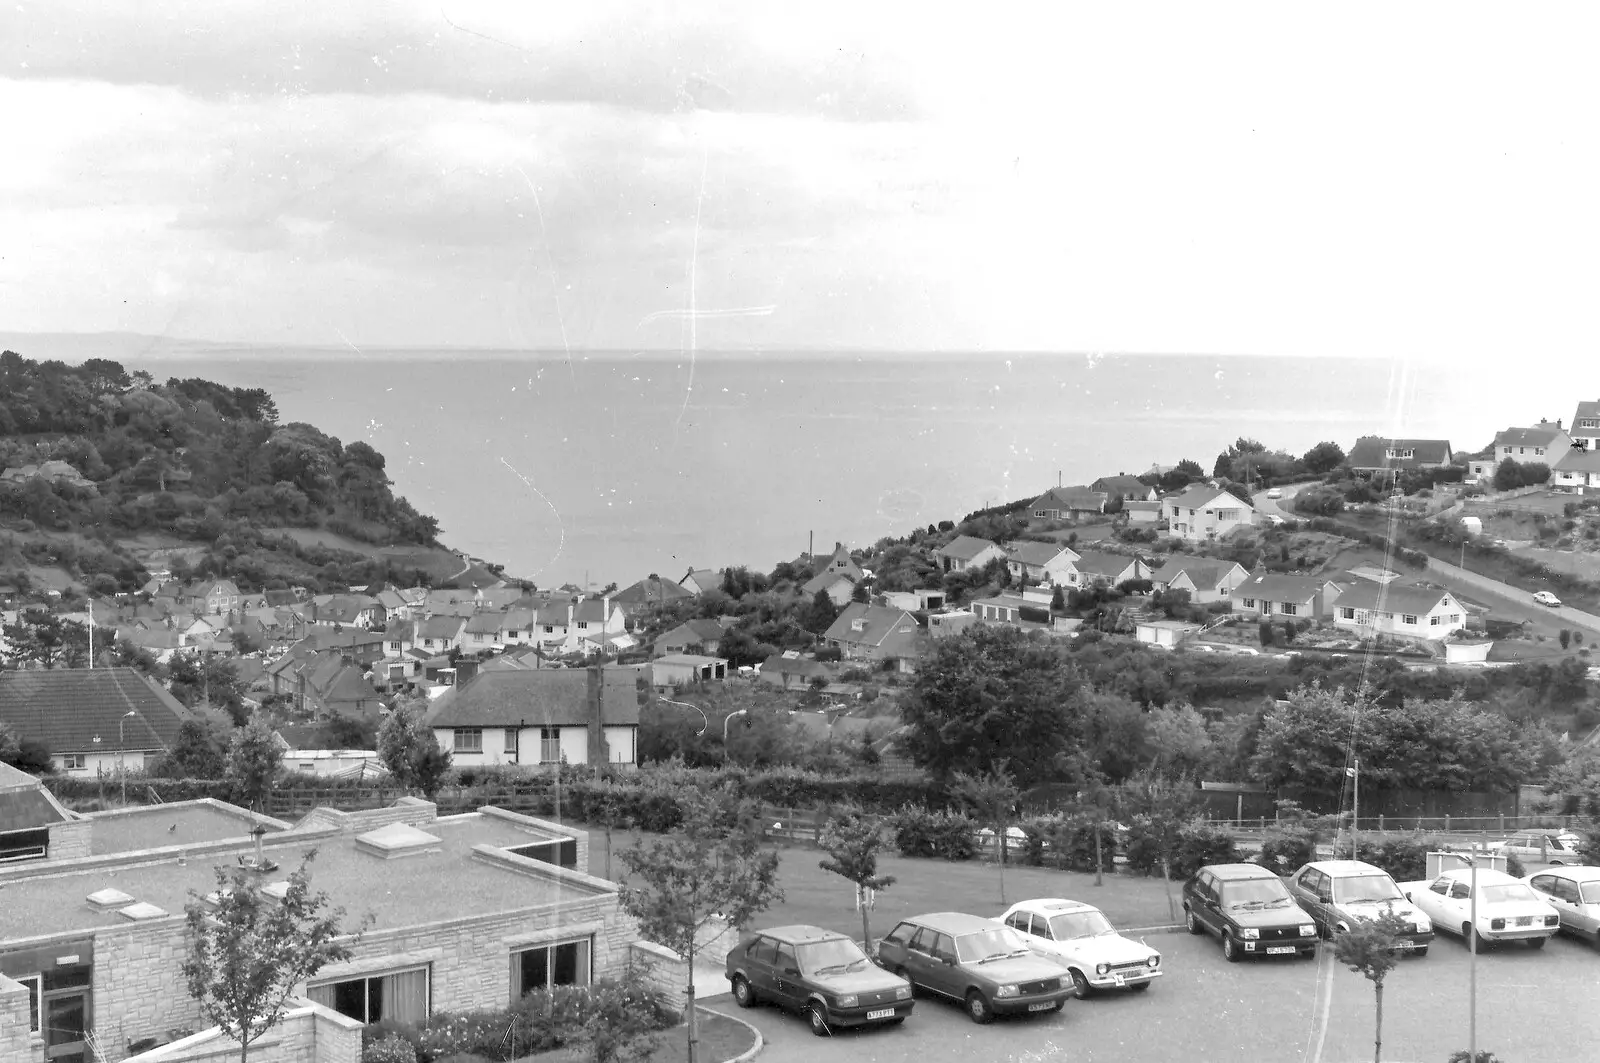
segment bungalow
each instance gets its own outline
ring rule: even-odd
[[[1497,434],[1493,446],[1493,460],[1495,464],[1508,459],[1518,464],[1533,463],[1549,465],[1572,448],[1573,438],[1561,428],[1560,422],[1541,422],[1535,426],[1527,428],[1509,428]]]
[[[1314,620],[1323,613],[1327,591],[1326,581],[1317,577],[1267,573],[1262,572],[1251,575],[1234,589],[1233,598],[1235,610],[1265,618],[1283,616]]]
[[[657,692],[709,682],[719,682],[727,678],[728,661],[722,658],[695,654],[669,654],[651,661],[652,683]]]
[[[1072,564],[1072,570],[1068,575],[1067,581],[1069,585],[1087,588],[1092,586],[1115,587],[1126,581],[1150,579],[1150,567],[1139,558],[1099,551],[1085,550]]]
[[[36,740],[48,749],[57,772],[83,777],[145,770],[147,760],[172,747],[181,724],[192,714],[160,684],[129,667],[0,671],[0,724],[7,724],[20,740]]]
[[[1203,541],[1224,537],[1238,528],[1252,526],[1255,516],[1250,505],[1227,491],[1204,484],[1194,484],[1181,493],[1164,500],[1163,505],[1173,536],[1190,541]]]
[[[685,652],[692,647],[699,647],[704,653],[715,655],[725,630],[720,621],[703,618],[696,618],[683,623],[657,638],[652,648],[656,656]]]
[[[671,601],[693,597],[695,593],[676,583],[663,579],[653,574],[614,594],[611,599],[627,616],[633,616]]]
[[[436,615],[424,620],[418,632],[422,648],[437,653],[446,653],[460,646],[467,621],[458,616],[448,615]]]
[[[1162,502],[1158,501],[1128,501],[1123,503],[1123,512],[1130,523],[1158,523],[1162,516]]]
[[[1359,438],[1349,451],[1347,462],[1352,471],[1372,475],[1383,473],[1393,474],[1405,470],[1438,468],[1453,463],[1453,454],[1449,441],[1441,439],[1387,439],[1375,436]]]
[[[1572,421],[1573,427],[1570,432],[1573,442],[1590,451],[1600,450],[1600,401],[1579,401]]]
[[[832,674],[827,667],[813,659],[800,657],[797,651],[788,651],[772,655],[760,665],[759,680],[764,684],[777,687],[782,690],[808,690],[814,679],[830,680]]]
[[[691,568],[678,584],[693,595],[702,595],[716,589],[720,589],[722,585],[722,577],[720,572],[712,570],[695,570]]]
[[[1028,505],[1028,513],[1032,518],[1045,520],[1073,520],[1103,514],[1108,500],[1108,493],[1081,486],[1053,487]]]
[[[450,752],[455,765],[512,765],[553,768],[562,764],[635,766],[641,697],[647,695],[650,679],[648,669],[642,667],[594,666],[582,669],[530,669],[485,671],[440,695],[424,716],[424,724],[432,729],[441,748]]]
[[[1555,489],[1582,494],[1593,488],[1600,488],[1600,448],[1592,447],[1588,449],[1570,447],[1552,465],[1550,484]]]
[[[1102,477],[1092,482],[1089,486],[1090,491],[1106,493],[1109,498],[1121,499],[1125,501],[1156,501],[1159,497],[1154,487],[1146,484],[1135,475],[1117,474],[1119,475]]]
[[[964,535],[960,535],[934,552],[935,561],[944,572],[980,569],[993,561],[1004,559],[1006,555],[1000,546],[990,540]]]
[[[1348,588],[1339,596],[1334,619],[1336,627],[1347,628],[1366,636],[1381,634],[1417,640],[1437,640],[1466,627],[1466,610],[1446,590],[1418,585],[1382,585],[1363,581]]]
[[[924,635],[912,614],[903,610],[852,602],[844,608],[824,636],[826,645],[839,649],[848,659],[891,662],[897,671],[914,672],[916,662],[921,655]]]
[[[503,613],[490,611],[476,613],[466,621],[461,643],[463,649],[476,653],[492,652],[503,648],[504,644],[500,640],[504,617]]]
[[[506,610],[500,617],[500,628],[498,640],[503,646],[529,645],[536,641],[535,632],[537,621],[537,605],[514,605]]]
[[[1230,600],[1233,590],[1249,578],[1249,573],[1238,563],[1219,559],[1172,555],[1149,576],[1157,591],[1185,590],[1189,592],[1191,603],[1202,604]]]
[[[1017,541],[1010,544],[1006,552],[1008,570],[1014,580],[1025,580],[1036,583],[1060,584],[1069,582],[1069,577],[1073,571],[1073,564],[1081,557],[1078,553],[1058,542]]]

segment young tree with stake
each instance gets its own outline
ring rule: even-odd
[[[1396,941],[1412,929],[1411,923],[1388,908],[1371,919],[1354,919],[1349,928],[1336,933],[1333,941],[1336,958],[1352,971],[1363,975],[1373,983],[1376,1008],[1374,1063],[1380,1063],[1384,979],[1397,964]]]
[[[997,839],[997,865],[999,869],[1000,905],[1006,905],[1004,874],[1007,840],[1006,833],[1020,796],[1020,791],[1012,775],[1006,771],[1007,761],[1002,759],[989,770],[980,774],[954,773],[952,791],[977,814],[980,820],[991,826]]]
[[[872,950],[869,923],[870,894],[893,885],[895,877],[877,874],[877,856],[884,843],[884,830],[882,824],[865,816],[858,808],[846,807],[830,817],[818,839],[819,846],[830,858],[818,863],[821,869],[841,876],[855,885],[861,912],[863,933],[863,949],[871,956]]]

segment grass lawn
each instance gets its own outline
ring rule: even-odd
[[[879,860],[879,873],[896,877],[895,885],[880,892],[869,920],[874,937],[882,935],[903,917],[934,911],[952,910],[997,917],[1007,905],[1001,902],[999,868],[994,864],[971,862],[956,863],[883,854]],[[1172,922],[1162,880],[1107,873],[1102,886],[1094,886],[1094,875],[1008,865],[1004,873],[1006,903],[1034,897],[1065,897],[1096,905],[1120,928],[1160,926]],[[820,869],[821,852],[807,845],[779,846],[782,858],[778,877],[786,899],[755,919],[756,927],[795,924],[816,925],[859,936],[862,921],[855,907],[853,887],[843,879]],[[603,878],[607,874],[604,829],[590,826],[589,872]],[[614,832],[614,845],[619,852],[639,841],[639,833]],[[628,881],[620,859],[612,859],[611,875],[615,881]],[[1172,887],[1175,898],[1181,885],[1175,882]]]
[[[699,1050],[696,1057],[702,1063],[725,1063],[750,1049],[754,1043],[754,1035],[748,1027],[723,1016],[709,1013],[702,1009],[699,1013],[698,1030]],[[687,1027],[679,1026],[659,1033],[655,1048],[645,1058],[651,1063],[687,1063]],[[593,1052],[587,1046],[563,1048],[525,1058],[540,1063],[589,1063]]]

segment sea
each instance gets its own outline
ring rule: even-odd
[[[1325,439],[1347,447],[1362,433],[1452,438],[1475,449],[1489,442],[1498,413],[1476,412],[1484,439],[1463,439],[1460,375],[1387,361],[1226,356],[764,353],[353,351],[216,347],[124,361],[162,378],[196,376],[270,391],[285,422],[306,421],[345,441],[363,440],[384,454],[395,491],[441,522],[441,541],[540,585],[625,586],[650,574],[680,579],[688,570],[742,564],[765,570],[814,546],[860,545],[1063,485],[1194,459],[1209,473],[1218,453],[1242,435],[1297,454]]]

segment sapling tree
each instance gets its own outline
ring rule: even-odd
[[[827,821],[818,838],[818,847],[828,854],[828,859],[818,862],[821,869],[839,875],[856,886],[862,921],[864,950],[870,955],[872,951],[869,923],[869,909],[873,893],[893,885],[895,877],[877,873],[877,858],[885,840],[884,826],[878,821],[866,816],[858,808],[848,807],[835,812]]]
[[[742,930],[754,916],[784,898],[777,880],[778,852],[763,850],[755,807],[725,789],[708,793],[691,790],[678,799],[682,808],[682,822],[666,836],[622,851],[617,855],[632,876],[619,897],[624,910],[638,921],[641,936],[674,951],[684,959],[687,969],[687,1062],[697,1063],[694,966],[699,934],[719,915],[734,930]]]
[[[281,1020],[293,989],[329,963],[350,958],[349,944],[359,938],[360,930],[345,938],[340,928],[343,909],[328,910],[327,894],[311,892],[308,866],[316,853],[313,849],[288,879],[288,888],[281,900],[262,894],[257,875],[241,867],[216,867],[216,892],[206,899],[192,892],[186,907],[186,958],[180,967],[189,991],[200,1004],[207,1018],[240,1044],[240,1063],[247,1063],[250,1046]]]
[[[277,744],[271,727],[261,717],[256,717],[235,731],[232,737],[225,767],[225,777],[232,782],[242,798],[254,809],[260,809],[282,764],[283,753]]]
[[[377,749],[380,759],[398,783],[407,790],[419,792],[430,798],[436,793],[450,764],[450,754],[440,748],[432,729],[423,724],[421,711],[413,705],[399,703],[378,730]]]
[[[1384,980],[1398,962],[1396,952],[1397,940],[1412,929],[1411,922],[1396,914],[1391,906],[1370,919],[1352,919],[1348,928],[1335,933],[1333,942],[1336,959],[1354,972],[1364,975],[1374,986],[1376,1013],[1374,1051],[1374,1063],[1380,1063]]]
[[[997,865],[999,869],[1000,902],[1003,907],[1006,903],[1004,877],[1007,831],[1020,797],[1020,791],[1013,776],[1006,770],[1007,761],[1002,759],[987,771],[975,774],[956,772],[952,780],[952,791],[963,803],[972,808],[977,817],[992,828],[997,840]]]

